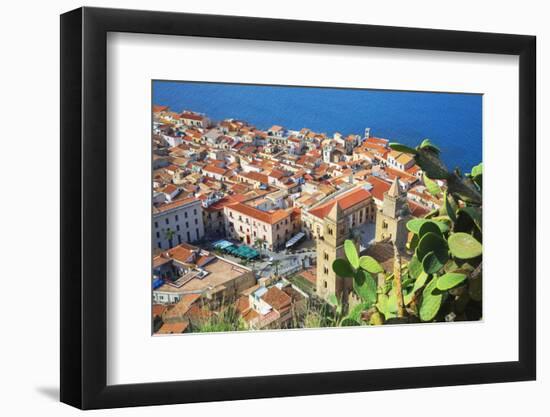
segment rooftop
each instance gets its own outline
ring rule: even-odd
[[[183,112],[180,117],[186,119],[199,121],[203,121],[204,120],[204,116],[195,113],[189,112]]]
[[[220,175],[224,175],[227,173],[227,169],[218,167],[219,166],[213,165],[209,165],[205,167],[204,166],[203,171],[209,172]]]
[[[290,306],[292,300],[290,296],[280,289],[275,286],[271,286],[261,298],[268,304],[272,306],[276,310],[280,311]]]
[[[198,202],[200,206],[200,200],[191,196],[190,198],[186,198],[178,200],[168,203],[153,207],[153,215],[160,214],[166,212],[170,210],[182,208],[186,206],[191,205]]]
[[[319,218],[323,219],[329,214],[333,207],[337,202],[340,209],[345,210],[350,208],[362,202],[371,197],[371,193],[363,187],[360,187],[345,193],[339,196],[310,210],[309,213]]]
[[[269,224],[275,224],[288,217],[292,214],[292,210],[285,210],[281,209],[272,211],[263,211],[245,204],[241,203],[235,203],[226,206],[227,208],[238,212],[244,215]]]
[[[168,255],[173,259],[189,265],[191,268],[195,266],[206,273],[201,274],[197,273],[195,274],[191,273],[185,274],[176,281],[176,284],[164,284],[155,291],[162,292],[171,292],[185,294],[198,294],[208,290],[215,289],[247,273],[251,272],[251,269],[242,266],[220,257],[212,255],[208,252],[187,244],[182,244],[168,251]],[[205,255],[209,255],[207,263],[201,262]],[[195,256],[192,255],[198,251],[201,251]],[[198,271],[198,269],[193,269],[189,272]],[[165,254],[159,256],[166,256]]]
[[[175,334],[184,333],[187,328],[188,328],[189,324],[186,320],[185,322],[181,322],[167,323],[163,324],[160,329],[155,333],[157,334]]]

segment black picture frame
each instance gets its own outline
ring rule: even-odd
[[[532,36],[395,27],[163,12],[92,8],[85,7],[61,15],[61,195],[61,401],[79,408],[88,409],[292,396],[532,380],[536,378],[536,265],[536,38]],[[107,91],[106,50],[108,32],[119,32],[327,44],[516,55],[519,59],[519,213],[519,361],[506,362],[266,376],[107,386],[107,311],[106,307],[107,209],[107,116],[106,103]]]

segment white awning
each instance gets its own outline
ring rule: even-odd
[[[288,248],[292,246],[305,236],[305,233],[301,232],[300,232],[297,234],[288,241],[286,242],[285,247]]]

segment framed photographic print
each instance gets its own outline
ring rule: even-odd
[[[531,380],[536,376],[535,257],[536,249],[535,126],[535,38],[530,36],[112,9],[83,8],[61,15],[61,239],[61,401],[85,409]]]

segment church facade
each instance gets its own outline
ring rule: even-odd
[[[408,206],[406,194],[399,187],[399,179],[395,178],[394,182],[384,196],[382,207],[377,211],[373,198],[364,196],[358,201],[351,204],[337,200],[322,218],[322,229],[316,240],[317,256],[317,267],[316,294],[327,302],[332,293],[345,304],[354,305],[353,279],[338,277],[331,267],[335,259],[345,258],[344,243],[346,239],[353,239],[353,229],[367,222],[376,223],[375,232],[375,242],[392,242],[399,249],[403,249],[407,243],[408,233],[406,223],[411,217]],[[359,252],[358,242],[355,243]]]

